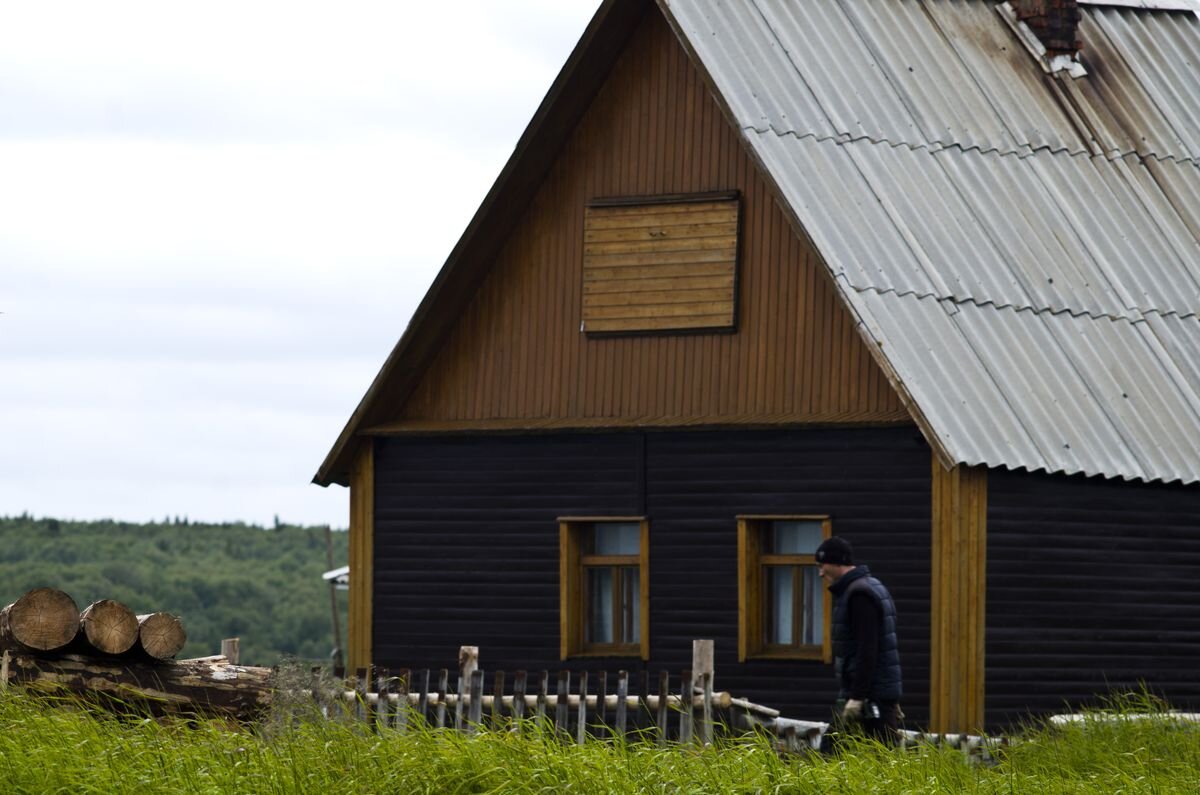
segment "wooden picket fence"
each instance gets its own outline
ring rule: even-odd
[[[457,677],[452,688],[450,669],[359,669],[350,678],[342,668],[335,668],[332,688],[324,668],[312,668],[312,688],[301,693],[302,700],[316,703],[326,717],[346,717],[365,722],[376,730],[407,731],[415,727],[475,733],[481,730],[510,731],[550,731],[566,741],[578,743],[622,736],[663,745],[674,742],[708,744],[720,735],[758,731],[773,737],[779,750],[796,752],[820,749],[831,724],[827,722],[783,718],[777,710],[713,689],[713,641],[693,641],[693,666],[674,676],[665,671],[634,676],[623,670],[611,678],[607,672],[569,671],[493,671],[489,690],[485,671],[478,667],[479,648],[467,645],[460,649]],[[987,758],[1010,740],[963,733],[944,734],[902,730],[898,738],[901,747],[928,745],[956,748],[973,761]],[[289,692],[296,695],[295,682]]]
[[[487,688],[487,674],[478,665],[478,647],[461,647],[456,680],[452,688],[450,670],[360,669],[348,680],[337,670],[334,678],[347,684],[335,690],[332,700],[373,727],[404,732],[415,726],[474,733],[482,729],[516,731],[537,727],[575,743],[621,736],[666,744],[672,742],[710,744],[718,734],[762,729],[777,736],[784,748],[817,748],[828,723],[785,720],[774,710],[713,689],[712,641],[694,641],[692,667],[674,676],[667,671],[632,676],[625,670],[612,677],[606,672],[493,671]],[[315,684],[311,692],[326,714],[334,714],[328,690]]]

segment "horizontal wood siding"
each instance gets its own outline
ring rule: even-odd
[[[908,423],[908,414],[862,343],[816,255],[795,234],[696,71],[658,13],[649,13],[567,144],[481,285],[463,285],[477,292],[405,403],[394,402],[375,410],[368,423],[376,432],[442,423],[481,427],[509,424],[648,425],[866,422]],[[585,208],[597,198],[716,192],[739,191],[742,217],[736,297],[737,333],[595,338],[580,332],[585,295]],[[683,263],[693,278],[725,277],[703,270],[694,252]],[[679,272],[670,270],[650,291],[665,292]],[[596,312],[608,312],[594,293],[586,293]],[[727,259],[728,239],[721,242],[713,257]],[[727,290],[727,281],[696,288]]]
[[[651,204],[587,207],[585,213],[585,240],[583,260],[583,283],[582,330],[589,333],[685,330],[733,328],[735,321],[735,296],[739,206],[736,197],[719,201],[655,203]]]
[[[929,449],[914,428],[761,432],[647,434],[647,487],[654,577],[651,582],[652,652],[655,662],[675,669],[688,667],[692,639],[715,639],[716,677],[721,688],[783,710],[788,717],[826,720],[837,691],[832,666],[817,660],[737,660],[737,515],[828,514],[834,534],[851,540],[858,562],[866,563],[891,591],[896,601],[905,693],[903,707],[913,721],[924,722],[928,711],[929,576],[930,518]]]
[[[482,666],[515,669],[528,666],[554,667],[560,655],[559,618],[559,516],[627,516],[639,514],[638,481],[639,440],[629,435],[601,435],[564,438],[539,436],[380,440],[377,461],[375,649],[377,663],[396,666],[453,667],[460,645],[479,645]]]
[[[913,720],[924,720],[928,699],[930,451],[914,428],[786,431],[658,432],[455,437],[400,437],[381,440],[377,454],[375,632],[375,663],[392,667],[452,667],[459,645],[480,645],[482,667],[539,670],[559,667],[559,516],[647,516],[649,522],[650,660],[571,660],[572,668],[615,671],[689,667],[693,639],[715,638],[718,687],[784,710],[788,716],[817,719],[826,716],[836,691],[831,667],[817,660],[737,662],[737,515],[829,513],[834,533],[852,538],[859,555],[891,588],[898,603],[906,693],[905,706]]]
[[[1089,703],[1110,690],[1138,689],[1142,681],[1180,708],[1200,709],[1200,487],[1107,481],[1103,479],[991,471],[989,481],[986,669],[988,722],[995,725],[1017,720],[1028,711],[1043,713],[1062,711],[1065,703]]]

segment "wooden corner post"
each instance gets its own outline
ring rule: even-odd
[[[368,667],[372,661],[374,514],[374,440],[366,439],[356,457],[350,488],[349,565],[349,591],[347,663],[350,670]]]
[[[984,721],[987,467],[956,466],[947,470],[934,454],[932,465],[931,653],[930,684],[930,730],[937,732],[981,731]]]

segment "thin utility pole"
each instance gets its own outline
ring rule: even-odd
[[[329,584],[330,588],[331,614],[334,644],[331,656],[334,667],[339,668],[343,667],[343,655],[341,645],[341,635],[336,593],[337,589],[335,580],[331,580]],[[334,569],[334,563],[332,539],[332,532],[328,523],[325,527],[325,534],[327,553],[327,571]]]

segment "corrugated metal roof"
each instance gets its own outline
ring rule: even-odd
[[[1154,316],[1153,320],[1133,321],[960,304],[933,298],[853,291],[853,304],[871,334],[882,343],[893,366],[946,449],[955,451],[955,459],[963,463],[1148,480],[1192,480],[1180,472],[1195,467],[1196,440],[1200,438],[1200,382],[1195,368],[1200,354],[1200,319]]]
[[[994,2],[947,0],[828,0],[824,2],[668,0],[670,11],[703,61],[722,63],[723,95],[742,124],[760,131],[879,141],[916,146],[949,146],[1007,153],[1036,151],[1134,153],[1177,159],[1200,158],[1200,92],[1195,91],[1200,58],[1196,16],[1192,13],[1101,7],[1085,7],[1080,32],[1084,45],[1081,58],[1090,75],[1084,82],[1066,80],[1049,91],[1042,72],[997,13]],[[1072,92],[1083,106],[1069,108],[1064,99]]]
[[[961,463],[1153,480],[1200,481],[1200,170],[1195,161],[1200,152],[1200,23],[1194,13],[1086,6],[1080,34],[1087,77],[1047,76],[996,11],[994,2],[933,0],[786,2],[782,0],[668,0],[668,12],[734,114],[749,144],[832,271],[844,295],[926,423],[934,444]]]

